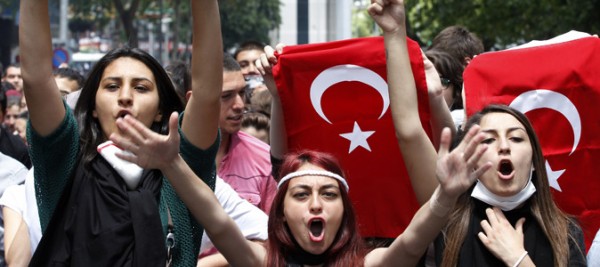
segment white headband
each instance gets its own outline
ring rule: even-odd
[[[304,170],[300,171],[292,172],[283,177],[279,182],[277,186],[278,190],[280,188],[282,184],[288,180],[289,180],[296,177],[312,175],[310,176],[323,176],[333,178],[337,180],[341,183],[342,183],[346,190],[347,191],[349,191],[349,187],[345,179],[341,176],[335,173],[329,171],[321,170]]]

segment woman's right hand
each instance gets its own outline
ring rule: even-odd
[[[119,153],[116,156],[122,159],[134,163],[143,168],[150,169],[158,169],[163,170],[171,166],[172,163],[179,158],[179,148],[180,136],[178,130],[178,112],[173,112],[169,118],[169,133],[166,135],[159,134],[151,130],[135,118],[129,115],[124,118],[120,118],[116,121],[120,131],[111,134],[110,139],[119,147],[132,153],[131,154]]]
[[[527,255],[524,246],[524,242],[523,225],[526,219],[522,218],[519,219],[514,228],[510,223],[499,208],[495,207],[486,209],[487,220],[481,221],[482,232],[478,233],[478,237],[488,250],[495,256],[500,259],[509,266],[513,266],[515,263],[519,262],[519,258],[523,255]]]
[[[475,125],[468,132],[457,148],[450,152],[449,150],[451,139],[450,129],[446,128],[442,131],[436,171],[436,176],[440,184],[441,190],[450,198],[455,199],[470,188],[477,178],[489,169],[493,165],[489,162],[477,167],[477,165],[481,157],[488,147],[480,144],[484,137],[480,130],[479,126]]]

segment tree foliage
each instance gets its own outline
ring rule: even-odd
[[[224,43],[224,48],[229,49],[246,40],[255,40],[270,44],[268,32],[278,27],[281,21],[280,16],[280,0],[221,0],[219,2]],[[122,40],[128,40],[130,45],[137,46],[137,25],[135,20],[144,19],[152,19],[150,14],[155,14],[160,8],[157,0],[101,0],[97,1],[81,0],[70,0],[71,10],[76,18],[94,21],[102,21],[106,18],[114,19],[118,18],[121,22],[124,35],[120,36]],[[191,23],[189,1],[179,0],[163,0],[163,12],[168,11],[173,20],[170,24],[170,32],[175,42],[180,41],[185,43],[190,41]],[[177,57],[177,53],[172,52],[170,57]]]
[[[600,32],[600,0],[540,0],[536,1],[508,0],[499,1],[495,0],[421,0],[419,1],[407,1],[408,18],[414,31],[423,42],[427,45],[437,33],[447,26],[456,25],[462,25],[478,35],[483,41],[486,49],[499,49],[533,40],[547,39],[572,30],[596,33]]]
[[[128,41],[128,45],[134,47],[138,47],[138,26],[135,22],[138,17],[138,10],[145,11],[149,6],[153,5],[155,1],[145,0],[101,0],[97,1],[81,0],[70,0],[69,2],[71,11],[74,17],[84,20],[89,20],[104,24],[104,25],[97,25],[101,27],[105,25],[109,20],[117,18],[121,23],[124,35],[119,37]]]
[[[379,34],[379,28],[376,24],[371,18],[365,9],[361,9],[355,8],[352,11],[352,37],[364,37],[371,36]]]
[[[280,0],[220,0],[219,4],[221,19],[223,39],[225,49],[230,49],[234,47],[238,44],[248,40],[253,40],[260,41],[264,43],[270,43],[269,32],[279,26],[281,21],[280,14]]]

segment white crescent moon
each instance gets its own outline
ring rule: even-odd
[[[357,65],[346,64],[344,65],[338,65],[327,69],[320,73],[314,80],[311,85],[310,92],[310,96],[311,102],[315,110],[320,116],[322,118],[330,124],[332,124],[323,112],[321,104],[321,99],[326,90],[328,90],[331,86],[340,82],[349,81],[357,81],[368,85],[377,90],[383,99],[383,109],[379,118],[380,119],[386,112],[389,106],[389,100],[388,87],[386,81],[379,75],[373,71]]]
[[[528,91],[523,93],[513,100],[509,106],[516,109],[523,113],[537,109],[548,108],[556,111],[562,114],[569,122],[572,128],[574,136],[574,144],[572,149],[570,155],[574,152],[577,147],[580,140],[582,127],[581,122],[581,118],[575,105],[571,102],[569,98],[564,95],[550,90],[539,89]]]

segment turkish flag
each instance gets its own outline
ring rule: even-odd
[[[339,159],[345,171],[350,188],[350,196],[357,213],[362,236],[395,238],[404,230],[419,207],[412,189],[397,142],[391,117],[387,84],[386,60],[383,38],[377,37],[344,40],[326,43],[291,46],[285,47],[273,70],[282,103],[289,150],[311,149],[331,153]],[[418,91],[420,116],[423,124],[429,129],[429,110],[425,77],[420,48],[416,42],[407,39],[413,69]]]
[[[600,223],[600,177],[596,174],[600,173],[600,120],[598,116],[600,104],[600,39],[593,37],[587,37],[566,42],[495,52],[485,53],[474,58],[464,72],[464,85],[467,115],[471,115],[489,104],[496,103],[509,105],[525,113],[534,126],[541,144],[546,163],[546,169],[555,200],[564,212],[577,216],[584,231],[586,243],[588,249]]]

